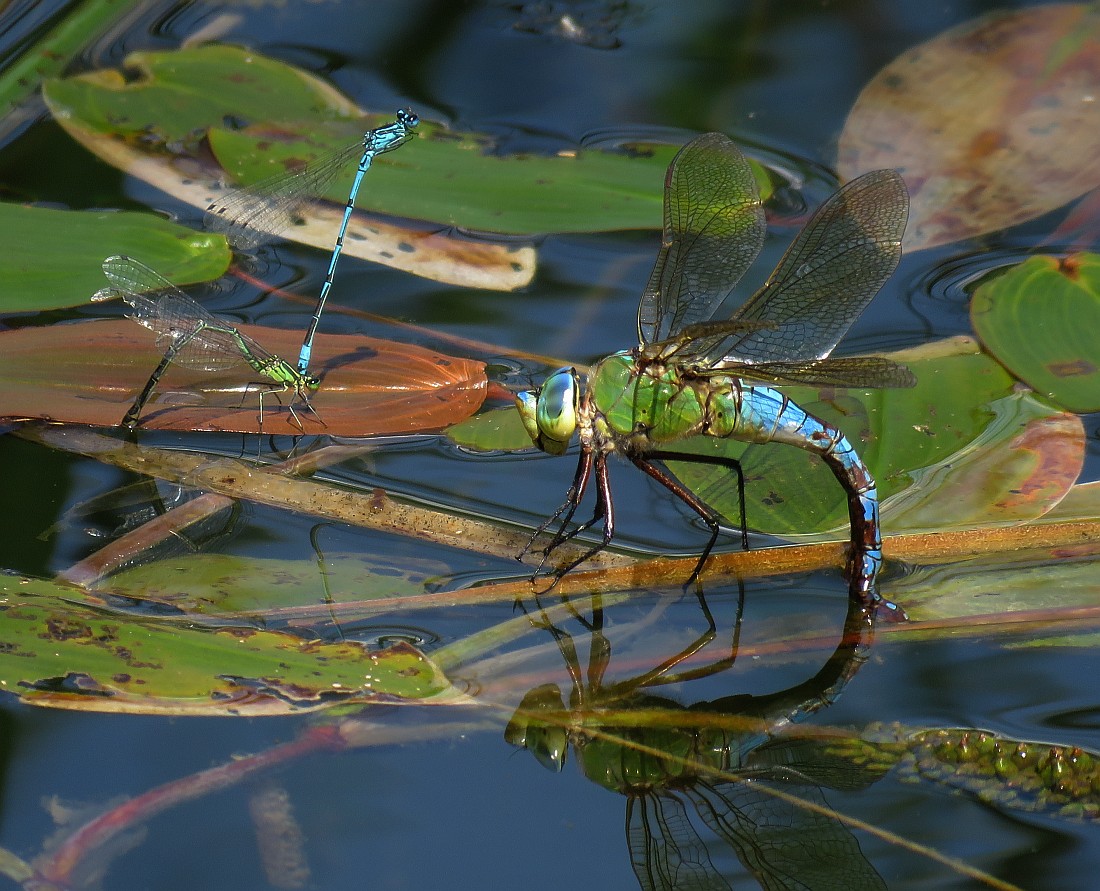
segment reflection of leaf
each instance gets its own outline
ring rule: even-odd
[[[218,278],[226,271],[231,256],[222,237],[190,230],[153,215],[124,212],[76,212],[0,203],[0,239],[6,244],[19,244],[19,250],[0,253],[0,301],[6,313],[44,310],[83,304],[104,284],[101,265],[105,256],[121,253],[143,257],[158,268],[166,270],[176,281],[187,283]]]
[[[971,321],[985,348],[1031,388],[1075,412],[1100,411],[1100,255],[1084,254],[1064,259],[1037,256],[980,286],[971,299]]]
[[[435,430],[469,416],[483,401],[486,383],[482,363],[440,355],[416,346],[360,336],[327,334],[317,337],[313,367],[322,384],[312,400],[320,420],[299,406],[297,413],[306,433],[357,436]],[[104,426],[117,426],[161,358],[150,333],[126,319],[10,331],[0,334],[0,418],[38,418]],[[244,385],[255,384],[258,376],[247,367],[235,377],[170,367],[142,417],[141,425],[152,429],[260,432],[257,391],[243,392]],[[241,325],[240,329],[276,355],[295,356],[301,343],[301,332]],[[301,433],[287,409],[289,394],[283,394],[283,408],[273,396],[264,398],[263,433],[292,435]]]
[[[1100,14],[1087,4],[1049,4],[1028,9],[995,12],[955,28],[903,54],[880,72],[864,90],[850,113],[840,140],[838,167],[844,180],[880,166],[900,169],[911,192],[912,208],[904,245],[910,250],[948,243],[1010,226],[1039,216],[1100,185],[1100,67]]]
[[[440,672],[420,653],[406,643],[373,653],[355,643],[310,641],[288,634],[247,628],[203,627],[190,618],[185,621],[158,620],[108,610],[75,589],[14,577],[0,583],[4,603],[0,677],[4,689],[34,704],[85,710],[149,714],[240,715],[286,714],[351,702],[414,700],[455,703],[457,696]]]
[[[877,480],[881,498],[907,491],[915,480],[934,480],[937,473],[953,474],[956,485],[965,474],[970,497],[944,500],[942,485],[927,495],[936,518],[932,526],[1029,518],[1042,515],[1065,494],[1079,472],[1084,446],[1081,422],[1024,397],[1012,397],[1011,405],[998,407],[998,401],[1011,398],[1012,381],[996,363],[974,349],[972,341],[960,340],[893,356],[909,365],[919,379],[915,388],[864,392],[815,390],[803,387],[783,388],[799,406],[814,415],[838,425],[849,437]],[[707,449],[741,457],[745,468],[749,526],[776,534],[813,533],[847,525],[846,498],[829,469],[813,453],[777,443],[748,446],[733,441],[699,439],[692,444],[693,451]],[[714,509],[736,522],[739,514],[735,475],[724,468],[669,462],[677,476]],[[893,514],[888,531],[911,527],[904,513]],[[912,525],[924,527],[926,519],[912,519]],[[953,465],[967,458],[961,469]]]

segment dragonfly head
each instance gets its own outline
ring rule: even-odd
[[[566,708],[559,688],[553,684],[544,684],[527,693],[505,729],[505,740],[511,745],[529,750],[541,765],[554,772],[560,772],[565,762],[568,750],[569,734],[562,721]]]
[[[397,112],[396,121],[408,128],[416,128],[419,124],[419,116],[409,109],[401,109]]]
[[[516,405],[525,429],[537,447],[552,455],[563,455],[577,427],[580,388],[576,368],[568,367],[554,372],[538,390],[520,392],[516,398]]]

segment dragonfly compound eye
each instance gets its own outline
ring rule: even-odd
[[[579,389],[576,371],[572,368],[563,368],[551,375],[540,389],[533,391],[523,391],[516,396],[516,405],[526,431],[538,447],[550,454],[561,455],[565,453],[577,426]]]
[[[548,378],[539,392],[536,405],[535,417],[540,436],[537,444],[549,453],[558,455],[564,454],[577,426],[578,396],[578,384],[576,371],[572,368],[564,368],[557,371]]]

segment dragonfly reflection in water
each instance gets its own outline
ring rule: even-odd
[[[586,778],[626,798],[626,836],[633,870],[643,891],[682,889],[728,889],[734,886],[732,854],[764,889],[804,888],[870,891],[887,887],[862,853],[854,836],[832,812],[820,789],[858,790],[876,782],[889,767],[859,763],[832,753],[829,740],[775,736],[771,733],[832,703],[865,661],[871,632],[860,603],[851,597],[841,642],[812,679],[769,695],[735,695],[687,706],[646,691],[657,685],[685,682],[729,669],[736,659],[737,631],[731,654],[712,664],[676,671],[715,637],[713,621],[700,594],[700,600],[712,629],[684,651],[639,677],[608,683],[603,680],[612,654],[597,594],[590,622],[573,613],[591,634],[588,676],[584,679],[573,637],[553,624],[543,611],[534,622],[554,635],[573,683],[567,708],[557,685],[547,683],[527,693],[504,733],[508,743],[527,749],[545,767],[560,772],[571,746]]]
[[[753,170],[731,140],[713,132],[696,138],[677,153],[666,176],[663,244],[638,308],[639,347],[602,359],[584,384],[575,368],[560,368],[537,390],[519,394],[516,401],[526,430],[538,447],[553,455],[564,454],[574,433],[580,435],[580,462],[564,505],[536,531],[535,538],[561,517],[562,523],[542,552],[548,556],[565,541],[603,520],[603,540],[553,573],[555,580],[608,545],[614,534],[614,516],[606,460],[615,451],[671,490],[705,520],[712,533],[688,581],[696,580],[719,534],[717,515],[653,462],[672,460],[726,465],[737,474],[744,530],[744,484],[740,466],[731,458],[675,450],[676,444],[696,435],[791,444],[820,455],[847,492],[851,535],[848,569],[851,595],[869,606],[878,600],[873,586],[882,560],[877,495],[873,477],[839,428],[812,417],[772,387],[745,381],[851,387],[913,386],[915,379],[906,367],[875,357],[829,358],[834,347],[896,268],[908,212],[908,193],[896,171],[880,169],[853,180],[823,204],[795,240],[767,282],[727,321],[709,321],[760,251],[767,227]],[[594,472],[598,492],[592,518],[566,531]]]

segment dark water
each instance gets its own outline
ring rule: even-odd
[[[554,151],[637,134],[724,131],[798,171],[816,202],[826,191],[843,117],[866,81],[906,48],[1005,3],[546,3],[445,2],[297,3],[227,10],[239,18],[225,38],[318,72],[371,111],[410,105],[426,118],[498,137],[503,151]],[[508,713],[527,687],[500,672],[457,674],[473,690],[488,688],[504,708],[487,718],[475,709],[380,709],[379,722],[428,740],[298,760],[275,776],[291,796],[312,871],[310,888],[637,887],[624,836],[625,798],[591,783],[572,760],[559,776],[502,739]],[[840,699],[811,723],[857,729],[879,721],[919,727],[975,727],[1014,740],[1038,740],[1100,751],[1100,711],[1094,689],[1100,662],[1090,646],[1025,649],[1026,636],[892,641],[884,633]],[[0,700],[0,845],[30,859],[54,829],[43,800],[102,805],[296,737],[306,724],[301,719],[199,720],[95,715],[31,709],[10,698]],[[336,281],[342,295],[365,294],[363,309],[510,348],[586,361],[632,344],[635,305],[659,242],[656,232],[541,237],[537,279],[520,294],[472,292],[345,258]],[[909,783],[890,773],[863,790],[825,789],[829,807],[890,835],[852,828],[863,858],[891,889],[983,887],[982,882],[901,843],[924,845],[1025,889],[1094,888],[1100,850],[1095,825],[985,804],[932,783]],[[342,470],[347,482],[425,497],[452,508],[534,525],[560,504],[572,463],[525,456],[474,456],[430,436],[385,445],[366,463]],[[126,474],[6,436],[0,439],[0,461],[10,471],[0,496],[2,567],[46,578],[95,550],[115,514],[96,515],[42,536],[70,507],[131,480]],[[243,787],[173,807],[147,824],[147,836],[112,862],[104,888],[265,888]],[[46,119],[24,128],[0,153],[0,177],[14,198],[74,207],[153,208],[197,221],[151,188],[108,173]],[[845,341],[852,351],[910,346],[969,330],[961,288],[935,291],[955,253],[947,248],[909,257]],[[804,614],[808,625],[839,633],[845,586],[836,572],[748,585],[742,625],[747,642],[763,643],[785,617]],[[691,553],[706,533],[626,466],[613,468],[623,545]],[[694,597],[671,602],[649,593],[607,611],[616,679],[650,669],[649,648],[669,641],[633,632],[659,606],[672,651],[703,631]],[[334,526],[322,535],[325,553],[429,562],[445,584],[509,576],[516,565],[410,543],[379,533]],[[835,641],[801,658],[747,656],[719,676],[656,691],[685,705],[740,694],[762,696],[801,683],[818,671]],[[316,561],[308,519],[248,505],[206,549],[251,557]],[[185,4],[150,9],[112,39],[99,42],[77,67],[111,66],[136,49],[175,47],[226,9]],[[511,605],[387,616],[387,626],[416,626],[433,648],[512,617]],[[279,280],[285,263],[309,290],[321,281],[325,256],[284,244],[264,255]],[[549,634],[537,631],[521,643],[543,648],[524,670],[532,685],[569,682]],[[236,295],[255,319],[290,328],[304,323],[304,312],[269,299]],[[715,660],[732,631],[739,591],[725,587],[707,593],[721,637],[710,649]],[[758,887],[727,849],[712,854],[729,887]],[[234,453],[241,440],[162,437],[161,444]],[[433,721],[487,720],[492,728],[434,738]],[[1085,418],[1091,445],[1083,480],[1098,477],[1097,421]],[[563,13],[587,29],[587,44],[561,36]],[[359,321],[330,312],[326,330],[362,331]],[[784,241],[769,242],[759,266],[770,270]],[[1015,237],[1015,246],[1046,234],[1037,223]],[[583,626],[574,619],[567,626],[588,659]],[[546,369],[514,366],[514,380]],[[882,887],[824,882],[816,887]]]

